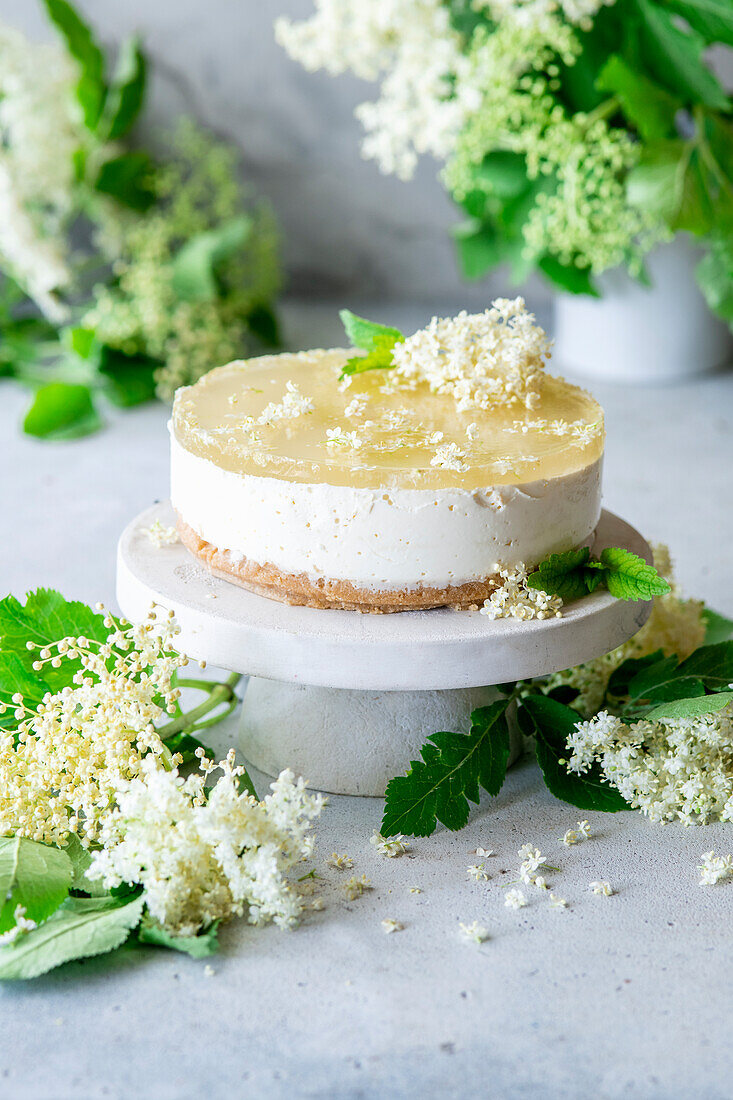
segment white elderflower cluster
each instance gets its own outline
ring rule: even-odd
[[[286,391],[281,402],[277,403],[270,402],[265,407],[262,412],[254,423],[262,426],[269,425],[282,420],[295,419],[303,415],[313,412],[315,407],[312,399],[301,394],[299,386],[289,379],[286,383]]]
[[[277,41],[308,70],[325,69],[333,76],[348,71],[365,80],[381,82],[379,99],[361,104],[355,112],[367,133],[362,148],[364,157],[376,160],[382,172],[408,179],[414,174],[419,155],[430,154],[442,160],[450,154],[468,108],[477,106],[474,92],[459,79],[468,66],[462,52],[462,38],[452,26],[448,7],[440,0],[385,0],[365,4],[355,0],[316,0],[316,12],[310,19],[298,24],[279,18],[275,27]]]
[[[544,878],[538,879],[536,873],[540,867],[546,865],[546,860],[539,849],[529,844],[525,844],[519,849],[518,854],[521,860],[519,871],[520,878],[526,885],[539,885],[539,888],[544,889],[546,885]]]
[[[551,348],[551,342],[526,307],[523,297],[512,299],[496,299],[489,310],[471,316],[463,310],[454,318],[433,318],[428,326],[394,346],[393,355],[396,372],[407,381],[426,381],[433,392],[453,394],[459,411],[478,408],[485,409],[497,406],[520,405],[530,409],[536,406],[540,398],[541,375]]]
[[[714,885],[721,881],[733,877],[733,859],[732,855],[716,856],[712,850],[703,854],[701,858],[702,862],[699,869],[701,875],[699,885]]]
[[[368,398],[361,395],[359,395],[354,397],[344,409],[344,415],[350,418],[362,416],[368,404]]]
[[[675,579],[668,549],[661,544],[653,548],[654,565],[659,573],[670,585],[670,593],[655,598],[651,615],[643,627],[627,642],[604,656],[549,677],[546,682],[548,689],[563,685],[574,686],[580,693],[571,705],[585,717],[589,717],[601,708],[610,676],[628,658],[641,657],[661,649],[666,657],[675,654],[682,660],[704,643],[705,627],[703,618],[704,602],[693,599],[685,599]]]
[[[466,870],[468,877],[477,882],[486,881],[490,878],[485,869],[484,863],[483,862],[479,864],[470,865]]]
[[[568,829],[560,840],[565,846],[569,847],[581,841],[590,837],[591,833],[590,827],[587,820],[577,821],[577,829]]]
[[[431,466],[452,470],[458,472],[466,472],[469,468],[464,461],[465,454],[454,441],[447,444],[441,444],[437,449],[434,455],[431,459]]]
[[[156,519],[148,528],[141,528],[142,532],[155,547],[159,549],[165,546],[173,545],[179,541],[179,536],[176,527],[162,524],[160,520]]]
[[[516,910],[527,905],[526,897],[522,890],[517,888],[513,888],[508,890],[505,896],[504,903],[506,907]]]
[[[615,0],[474,0],[475,9],[486,8],[495,20],[506,19],[519,25],[541,28],[547,25],[549,21],[555,17],[559,10],[569,23],[577,25],[586,30],[590,28],[593,18],[604,4],[611,4]]]
[[[331,867],[339,871],[347,869],[353,868],[354,864],[353,858],[345,853],[341,853],[333,852],[331,856],[326,859],[326,864]]]
[[[272,920],[283,929],[294,925],[302,911],[304,901],[287,878],[287,871],[312,853],[311,821],[320,814],[324,797],[306,793],[305,781],[284,770],[271,785],[271,793],[260,803],[253,795],[240,791],[239,780],[245,770],[234,765],[234,751],[218,766],[202,758],[200,771],[186,778],[160,768],[154,759],[146,758],[139,775],[116,785],[117,808],[106,815],[100,830],[101,851],[94,851],[88,878],[102,881],[107,889],[126,883],[143,885],[149,914],[174,935],[191,936],[215,922],[247,913],[250,923],[262,924]],[[208,775],[217,769],[222,773],[207,793],[204,786]]]
[[[348,447],[355,450],[362,448],[363,442],[356,431],[344,431],[339,425],[326,430],[326,446],[332,449],[343,447]]]
[[[493,620],[503,618],[512,618],[523,621],[553,617],[561,617],[562,599],[558,596],[551,596],[541,590],[530,588],[527,583],[527,569],[523,563],[519,563],[514,569],[498,569],[503,583],[491,593],[480,609],[480,613]]]
[[[73,156],[88,140],[74,90],[79,77],[78,67],[59,44],[34,44],[10,26],[0,25],[0,261],[52,322],[62,322],[67,312],[55,293],[71,282],[66,227],[75,205],[76,183]]]
[[[373,889],[371,881],[363,874],[359,877],[353,876],[344,883],[342,888],[348,900],[353,901],[360,897],[367,891]]]
[[[380,922],[385,933],[389,934],[403,930],[405,926],[403,922],[392,918],[385,918]]]
[[[30,641],[27,647],[39,653],[33,669],[58,668],[66,661],[79,665],[71,685],[54,694],[47,693],[36,710],[26,706],[20,693],[12,698],[17,729],[0,731],[0,835],[17,835],[63,847],[70,833],[76,833],[84,846],[96,839],[120,782],[141,775],[144,759],[159,767],[161,759],[170,766],[171,758],[153,724],[174,708],[179,694],[172,681],[175,671],[186,664],[188,659],[174,652],[171,644],[178,630],[171,617],[160,620],[152,610],[146,621],[138,625],[118,624],[108,614],[103,621],[110,632],[103,643],[83,637],[67,637],[40,648]]]
[[[404,854],[411,849],[405,838],[402,834],[397,834],[389,837],[385,837],[379,832],[375,830],[370,838],[370,843],[376,850],[380,854],[388,858],[396,858]]]
[[[15,907],[13,915],[14,925],[4,933],[0,935],[0,946],[6,946],[12,944],[20,937],[29,933],[38,927],[37,923],[26,916],[26,909],[23,905],[19,904]]]
[[[476,920],[469,923],[459,922],[459,931],[463,939],[468,942],[479,945],[487,939],[489,934],[486,927]]]
[[[694,718],[668,718],[627,723],[604,710],[589,720],[579,722],[568,740],[570,755],[568,770],[582,774],[596,761],[608,782],[615,786],[628,802],[657,823],[678,819],[686,824],[733,820],[733,708],[730,704],[718,712]]]

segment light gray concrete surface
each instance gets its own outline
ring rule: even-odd
[[[699,889],[696,868],[702,851],[733,851],[731,827],[686,828],[653,826],[636,814],[591,815],[594,838],[567,850],[557,840],[580,815],[548,794],[531,761],[514,767],[499,797],[481,804],[464,832],[415,841],[410,855],[390,861],[376,855],[367,841],[382,812],[379,800],[332,797],[318,828],[318,865],[326,906],[293,934],[232,924],[222,932],[222,951],[207,978],[202,963],[157,950],[131,951],[67,968],[29,985],[0,988],[0,1099],[7,1100],[227,1098],[239,1096],[363,1100],[406,1097],[577,1100],[729,1100],[733,1095],[731,928],[733,885]],[[73,597],[114,602],[114,544],[127,519],[167,491],[166,410],[158,405],[111,417],[107,430],[89,440],[45,446],[16,433],[24,400],[7,382],[1,391],[0,584],[16,594],[45,583]],[[731,489],[733,375],[728,374],[669,389],[594,388],[608,415],[606,503],[653,539],[670,542],[686,589],[733,615]],[[517,848],[527,840],[538,845],[559,868],[552,885],[571,905],[555,912],[537,892],[519,913],[504,908],[502,887],[517,866]],[[286,314],[293,343],[326,345],[340,339],[334,307],[291,306]],[[348,904],[339,891],[340,876],[321,862],[334,850],[350,853],[375,890]],[[422,323],[431,311],[347,303],[409,329]],[[489,883],[475,884],[465,876],[477,844],[495,849]],[[487,925],[491,937],[480,949],[460,942],[457,923],[475,919]],[[610,898],[592,896],[587,884],[603,877],[618,891]],[[405,922],[405,930],[386,937],[379,922],[389,916]],[[235,723],[217,731],[218,748],[236,739]]]

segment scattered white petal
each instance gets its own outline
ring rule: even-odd
[[[398,920],[390,918],[385,918],[380,922],[385,933],[388,934],[404,930],[404,924]]]
[[[504,902],[506,907],[516,910],[527,905],[527,901],[523,892],[519,889],[514,888],[507,891]]]
[[[459,923],[459,931],[464,940],[479,945],[488,938],[488,929],[484,926],[475,920],[469,924],[463,923]]]

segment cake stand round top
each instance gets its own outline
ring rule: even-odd
[[[157,519],[165,526],[175,523],[172,508],[167,501],[145,510],[124,530],[118,546],[117,595],[122,612],[131,619],[145,618],[152,601],[174,611],[181,629],[180,648],[191,656],[230,670],[286,682],[364,690],[433,690],[482,686],[542,675],[592,659],[620,645],[641,627],[650,613],[651,603],[618,601],[603,589],[565,608],[562,617],[520,622],[510,619],[492,620],[480,613],[446,608],[381,615],[293,606],[270,600],[213,576],[179,542],[157,547],[146,532]],[[641,535],[622,519],[604,510],[596,533],[594,553],[608,546],[622,546],[650,560],[650,549]]]

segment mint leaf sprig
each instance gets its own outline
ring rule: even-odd
[[[559,597],[566,603],[582,598],[593,592],[600,586],[605,587],[614,598],[633,601],[648,600],[670,592],[670,586],[650,563],[625,548],[610,547],[603,550],[599,558],[591,557],[588,547],[552,555],[538,566],[537,570],[530,574],[527,579],[528,586]]]
[[[339,314],[352,346],[367,351],[367,356],[354,356],[347,361],[342,370],[340,379],[375,369],[388,369],[394,366],[392,351],[396,344],[405,341],[405,336],[400,330],[361,318],[344,308]]]

